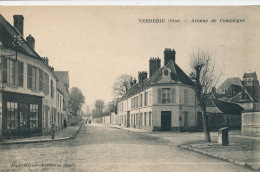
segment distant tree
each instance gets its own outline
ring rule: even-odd
[[[85,102],[85,97],[82,93],[82,92],[79,88],[75,87],[72,87],[70,90],[69,97],[72,104],[71,105],[71,109],[74,115],[76,115],[79,110],[81,110],[82,106]]]
[[[105,102],[103,100],[99,99],[95,101],[95,109],[96,109],[98,113],[102,114],[102,113],[104,109]]]
[[[126,74],[123,74],[119,76],[118,77],[114,83],[112,88],[113,90],[114,96],[115,98],[119,98],[123,96],[126,92],[127,91],[128,91],[131,86],[132,78],[134,78],[130,75]]]
[[[209,127],[208,121],[208,117],[206,113],[206,100],[207,96],[211,91],[212,87],[216,85],[216,84],[219,79],[220,75],[219,73],[219,77],[215,76],[215,62],[213,54],[208,50],[203,49],[199,49],[197,50],[192,52],[190,58],[190,65],[191,71],[190,75],[191,79],[195,80],[196,87],[195,91],[198,104],[202,112],[203,125],[204,133],[204,137],[206,142],[211,142]]]

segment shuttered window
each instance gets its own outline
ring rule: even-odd
[[[171,103],[176,103],[176,91],[173,87],[171,90],[171,95],[172,99],[171,97]]]
[[[158,104],[161,104],[162,102],[162,96],[161,98],[162,93],[162,89],[158,89]]]
[[[23,81],[24,81],[23,77],[24,77],[23,73],[24,67],[23,66],[23,62],[19,61],[18,64],[18,86],[23,87]]]
[[[184,104],[187,105],[188,105],[188,90],[186,89],[184,89]]]
[[[39,91],[43,91],[44,86],[43,83],[43,70],[39,69]]]
[[[44,92],[47,96],[49,93],[49,76],[46,72],[44,75],[45,83],[45,90],[44,88],[45,92]]]
[[[27,67],[27,88],[30,89],[32,88],[32,72],[31,65],[28,64]]]

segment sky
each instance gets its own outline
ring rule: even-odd
[[[137,78],[138,71],[145,71],[149,72],[149,61],[150,57],[160,57],[163,65],[163,52],[165,48],[173,48],[176,52],[176,62],[188,75],[190,54],[200,48],[207,49],[214,54],[217,70],[223,72],[218,85],[226,79],[230,77],[239,77],[242,79],[244,72],[256,72],[260,78],[260,62],[259,58],[260,52],[259,46],[260,30],[260,12],[259,7],[253,6],[231,6],[227,7],[223,6],[208,7],[184,6],[0,6],[0,13],[13,25],[13,15],[20,14],[24,16],[24,38],[30,34],[36,39],[35,50],[40,56],[49,58],[49,63],[57,71],[69,71],[70,83],[70,88],[75,86],[81,89],[86,99],[86,103],[83,109],[85,111],[86,104],[92,107],[96,99],[101,99],[107,102],[111,101],[113,97],[112,90],[112,86],[118,76],[122,74],[130,74]],[[166,23],[141,23],[139,19],[164,19]],[[241,19],[245,22],[220,22],[221,19]],[[192,19],[196,20],[200,19],[209,20],[205,23],[200,23],[192,22]],[[179,20],[181,23],[168,23],[169,19]],[[212,19],[216,19],[216,22],[211,22]]]

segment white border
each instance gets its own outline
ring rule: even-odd
[[[216,5],[220,6],[229,5],[241,6],[246,5],[260,5],[260,0],[203,0],[205,1],[197,0],[137,0],[87,0],[75,1],[65,0],[51,1],[53,0],[37,1],[30,1],[32,0],[24,1],[15,1],[9,0],[11,1],[0,1],[0,5],[5,5],[12,6],[17,5],[21,6],[42,5],[53,5],[57,6],[62,5],[69,6],[90,5],[135,5],[140,6],[147,5],[151,6],[160,5],[190,5],[195,6]]]

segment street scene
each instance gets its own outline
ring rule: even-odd
[[[259,43],[260,34],[258,17],[259,9],[255,6],[225,6],[221,7],[203,6],[81,6],[2,6],[0,13],[0,162],[0,171],[206,171],[260,171],[260,92],[259,75],[260,63],[259,59],[260,49],[255,48]]]

